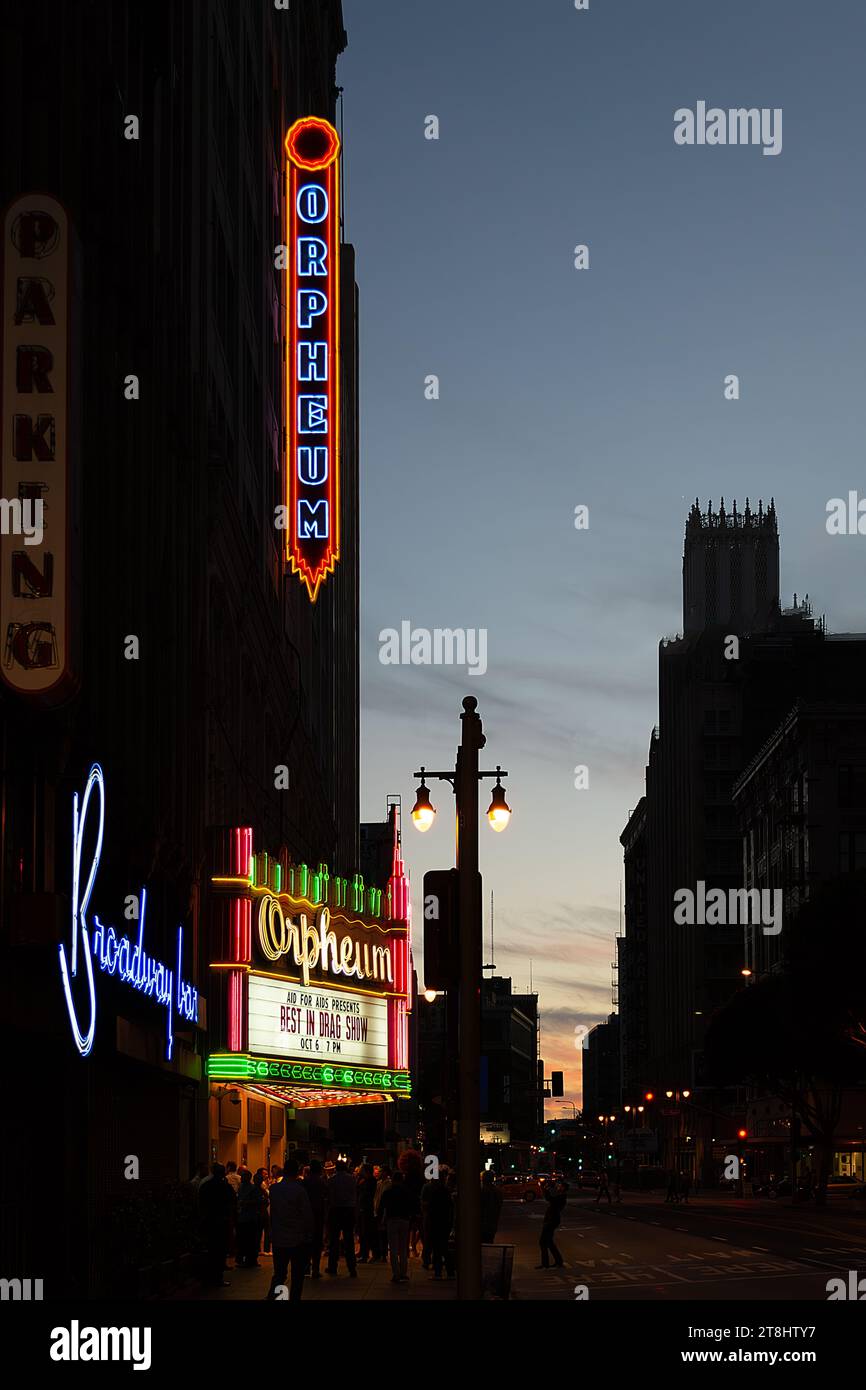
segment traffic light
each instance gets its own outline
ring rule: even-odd
[[[442,871],[429,871],[423,877],[423,914],[424,979],[427,990],[450,991],[456,982],[457,921],[458,911],[458,870],[451,869]]]
[[[564,1096],[564,1073],[560,1071],[553,1071],[551,1074],[551,1096],[555,1098]]]

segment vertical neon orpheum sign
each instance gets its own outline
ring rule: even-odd
[[[339,137],[330,122],[313,116],[297,120],[286,133],[287,180],[288,291],[286,297],[287,544],[286,561],[306,586],[313,602],[324,578],[333,571],[339,555],[339,471],[340,467],[339,372]]]

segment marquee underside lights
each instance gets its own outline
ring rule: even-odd
[[[386,1092],[374,1093],[346,1090],[293,1089],[289,1086],[266,1085],[245,1083],[243,1089],[249,1094],[302,1110],[307,1109],[334,1108],[370,1104],[382,1104],[402,1097]]]
[[[408,1096],[411,1091],[410,1073],[406,1071],[323,1063],[303,1063],[274,1058],[259,1057],[244,1053],[223,1053],[210,1055],[207,1060],[207,1074],[210,1079],[278,1085],[303,1083],[305,1087],[319,1087],[330,1090],[359,1089],[369,1092],[393,1093],[402,1097]]]
[[[339,325],[339,176],[340,140],[331,123],[315,116],[297,120],[286,134],[287,174],[286,178],[288,254],[286,308],[286,412],[287,434],[286,561],[306,586],[310,599],[315,602],[322,581],[333,571],[339,555],[340,432]]]

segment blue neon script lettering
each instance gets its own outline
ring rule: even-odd
[[[78,793],[74,793],[73,802],[72,929],[71,964],[67,965],[66,951],[61,942],[59,949],[61,976],[74,1039],[81,1056],[87,1056],[92,1048],[95,1032],[96,1010],[96,998],[86,914],[102,846],[104,823],[104,784],[101,768],[96,764],[90,770],[80,811]],[[91,795],[95,786],[99,791],[99,822],[96,847],[84,894],[80,896],[80,871],[83,835]],[[81,935],[88,987],[90,1019],[86,1034],[80,1030],[72,995],[71,979],[77,976],[79,930]]]
[[[146,889],[142,889],[137,943],[134,947],[127,936],[118,934],[113,926],[106,926],[95,913],[92,946],[87,925],[87,910],[102,850],[105,807],[104,777],[100,766],[94,764],[90,771],[80,810],[77,793],[73,800],[72,933],[71,961],[68,965],[64,945],[59,947],[61,975],[75,1043],[82,1056],[88,1056],[95,1036],[96,1002],[93,962],[94,955],[102,971],[119,978],[138,991],[154,998],[167,1009],[166,1058],[172,1059],[174,1038],[173,1023],[174,1012],[187,1021],[197,1021],[197,990],[182,978],[183,927],[177,928],[176,976],[166,964],[147,955],[144,946],[146,911]],[[99,795],[99,826],[89,874],[83,896],[80,892],[82,847],[89,803],[95,787]],[[87,974],[90,1018],[87,1033],[81,1031],[72,995],[71,980],[77,976],[79,932]]]

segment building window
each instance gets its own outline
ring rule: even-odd
[[[839,802],[841,807],[849,808],[862,807],[866,806],[866,766],[859,766],[843,765],[838,768],[838,780]]]
[[[866,869],[866,832],[844,833],[840,835],[839,873],[848,873]]]

